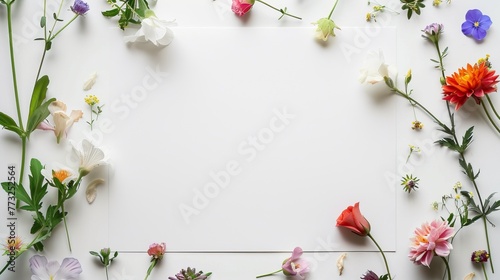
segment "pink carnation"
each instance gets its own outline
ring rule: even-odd
[[[453,245],[448,240],[454,235],[453,229],[449,227],[446,221],[437,221],[437,220],[430,223],[426,223],[422,224],[421,228],[417,228],[415,231],[415,237],[411,238],[413,244],[411,245],[409,256],[410,260],[417,264],[421,264],[430,267],[430,264],[434,255],[435,254],[439,256],[445,257],[449,255]]]
[[[155,259],[161,259],[165,253],[166,249],[166,244],[164,243],[154,243],[150,245],[148,251],[147,250],[148,255],[153,257]]]

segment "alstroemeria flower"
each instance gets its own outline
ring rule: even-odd
[[[103,151],[95,146],[88,140],[84,139],[81,143],[81,149],[74,146],[72,148],[73,154],[79,162],[79,168],[78,170],[81,177],[85,176],[91,172],[95,167],[102,165],[106,163],[105,159],[105,155]]]
[[[157,47],[169,45],[172,41],[174,37],[173,31],[168,27],[174,25],[172,21],[168,21],[159,19],[151,10],[146,12],[147,16],[141,20],[141,27],[135,34],[130,36],[126,36],[125,39],[128,42],[149,42],[153,43]]]
[[[78,120],[82,118],[83,114],[82,110],[73,110],[69,116],[66,113],[66,104],[60,101],[53,101],[48,107],[48,109],[53,118],[54,125],[52,125],[46,121],[40,123],[37,128],[44,130],[50,130],[54,131],[58,144],[61,138],[66,135],[68,131],[74,122],[78,122]]]
[[[242,16],[249,12],[253,6],[255,2],[255,0],[233,0],[231,8],[234,13],[239,16]]]
[[[286,259],[282,265],[283,273],[288,276],[294,276],[296,275],[302,278],[302,279],[305,278],[305,274],[309,272],[309,266],[308,262],[301,258],[303,251],[300,247],[296,247],[293,251],[291,257]]]
[[[409,256],[410,260],[417,264],[421,264],[430,268],[430,264],[434,255],[445,257],[449,255],[451,250],[453,247],[449,240],[454,234],[453,228],[449,227],[446,221],[439,221],[435,220],[430,223],[425,223],[419,228],[415,229],[415,236],[411,239],[413,244],[411,245]]]
[[[81,265],[77,259],[73,258],[65,258],[60,266],[57,261],[52,261],[48,262],[45,256],[35,255],[29,259],[30,267],[31,271],[33,275],[30,280],[72,280],[77,279],[82,271]]]
[[[366,83],[375,84],[379,82],[384,81],[384,77],[395,78],[397,71],[395,66],[386,64],[382,51],[376,51],[372,50],[367,53],[364,64],[360,72],[359,81],[362,83]]]
[[[472,36],[475,40],[481,40],[485,38],[487,31],[491,26],[492,22],[489,16],[483,15],[481,11],[477,9],[472,9],[467,12],[465,17],[466,21],[462,24],[461,28],[464,35],[468,36]]]

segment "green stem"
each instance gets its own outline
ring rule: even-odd
[[[481,263],[482,268],[485,278],[485,280],[488,280],[488,278],[484,264],[485,263]]]
[[[159,259],[158,258],[154,258],[151,262],[151,263],[148,269],[145,277],[144,280],[148,280],[147,279],[151,273],[153,269],[156,265]]]
[[[17,113],[18,117],[18,124],[20,128],[20,129],[24,131],[21,111],[20,106],[19,96],[18,89],[15,62],[13,43],[12,20],[12,9],[11,7],[13,2],[9,2],[6,6],[7,6],[7,14],[8,28],[9,42],[9,46],[11,66],[12,75],[14,91],[16,106]]]
[[[451,273],[450,269],[449,264],[445,257],[441,257],[441,258],[444,262],[445,263],[446,271],[448,276],[448,280],[449,280],[453,279],[451,277]]]
[[[336,0],[336,1],[333,7],[328,16],[328,19],[330,19],[338,3],[338,0]]]
[[[500,129],[496,124],[492,118],[486,107],[485,103],[483,102],[481,102],[481,104],[488,119],[492,125],[497,131],[499,133],[500,133]],[[490,101],[490,104],[494,111],[493,103],[492,105]],[[489,98],[488,99],[489,101]],[[495,113],[496,115],[496,112]]]
[[[69,21],[60,29],[59,29],[57,33],[53,35],[48,38],[48,42],[50,42],[56,38],[61,32],[79,16],[78,14],[74,14],[76,15]]]
[[[288,13],[283,10],[284,9],[279,9],[261,0],[256,0],[256,1],[261,3],[281,13],[283,14],[281,15],[286,15],[293,18],[300,20],[302,20],[302,18]]]
[[[498,119],[500,119],[500,115],[497,112],[494,106],[494,105],[491,100],[489,96],[490,95],[485,95],[489,103],[491,108],[492,108],[492,110]]]
[[[256,277],[256,278],[260,278],[269,276],[283,271],[283,269],[282,269],[269,273],[257,276]]]
[[[376,241],[369,232],[367,235],[374,243],[380,252],[383,258],[387,273],[389,277],[389,280],[392,280],[392,277],[390,272],[388,263],[385,255],[382,249]]]
[[[105,266],[106,279],[109,280],[108,271],[108,266]]]
[[[67,236],[67,240],[70,252],[72,252],[72,248],[71,245],[69,232],[66,219],[66,213],[64,209],[64,202],[62,202],[61,207],[61,208],[63,215],[63,220],[65,228],[66,236]]]

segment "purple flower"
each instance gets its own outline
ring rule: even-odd
[[[73,12],[78,15],[83,15],[88,12],[89,9],[89,5],[85,2],[81,0],[75,0],[74,4],[70,7]]]
[[[373,271],[369,270],[359,279],[370,280],[379,280],[379,278]]]
[[[492,22],[489,16],[483,15],[481,11],[477,9],[472,9],[474,10],[469,10],[466,14],[466,21],[462,25],[462,31],[464,35],[468,36],[472,36],[475,40],[480,40],[484,39],[490,26],[491,26]]]
[[[424,30],[421,31],[425,34],[422,35],[422,37],[429,39],[431,42],[436,43],[438,42],[439,38],[442,33],[444,28],[443,24],[433,23],[427,26],[426,26]]]
[[[489,258],[489,254],[484,250],[477,250],[479,251],[474,251],[471,256],[471,261],[474,262],[479,263],[483,262],[487,262]]]

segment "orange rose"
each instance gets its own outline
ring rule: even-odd
[[[370,224],[367,220],[361,213],[359,209],[359,201],[352,206],[348,206],[341,214],[337,219],[337,226],[346,228],[350,230],[354,233],[361,236],[367,236],[370,232],[370,228],[371,230]]]

